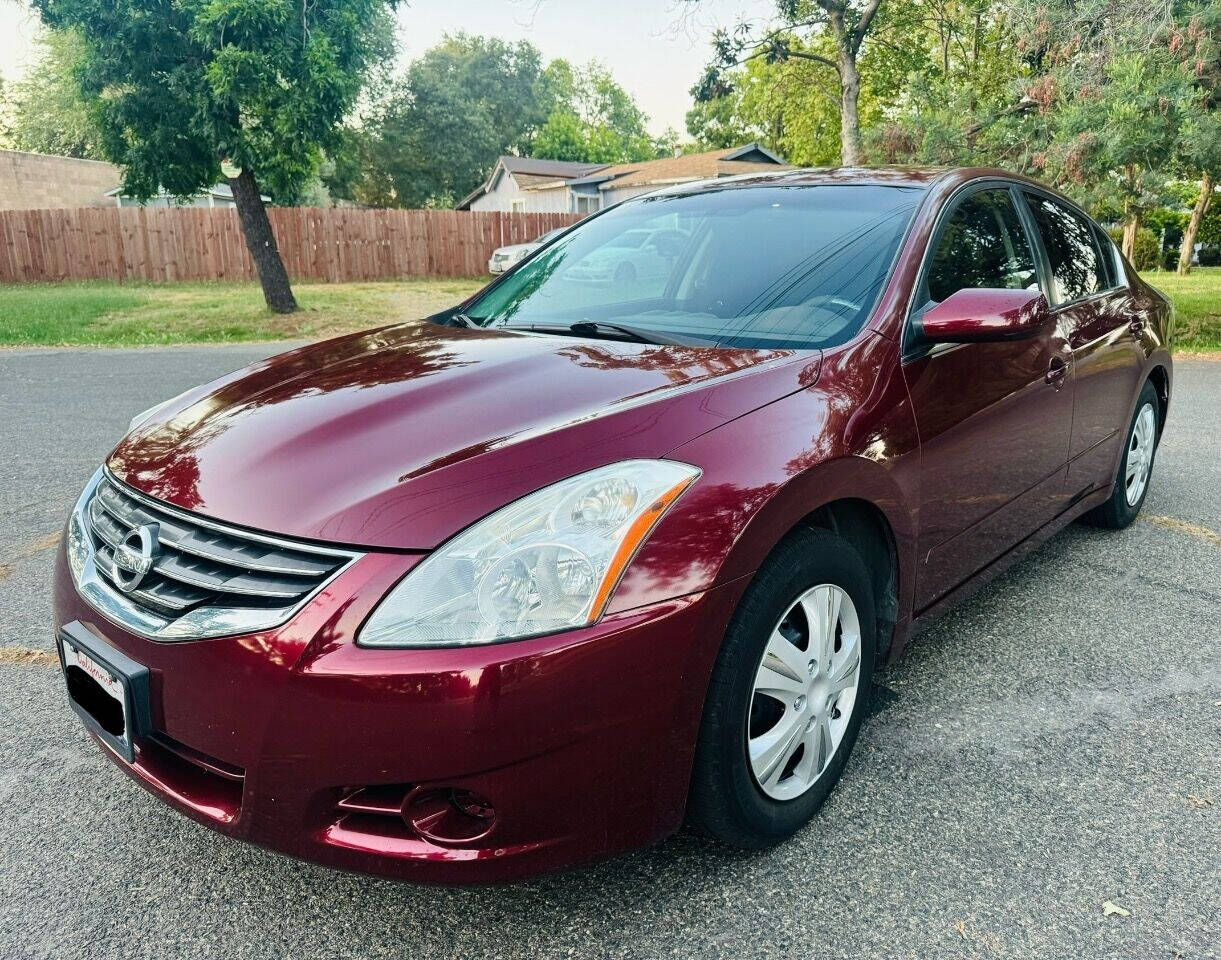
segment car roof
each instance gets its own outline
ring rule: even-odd
[[[883,185],[927,188],[937,181],[951,187],[974,180],[996,178],[1037,186],[1045,190],[1049,188],[1025,176],[996,168],[978,167],[893,166],[875,167],[838,167],[789,169],[772,172],[755,172],[734,176],[703,180],[676,185],[658,190],[653,193],[697,193],[729,188],[744,189],[755,187],[841,185]]]

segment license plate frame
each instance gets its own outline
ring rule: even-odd
[[[63,626],[57,637],[57,649],[70,705],[91,733],[129,763],[135,762],[135,745],[139,737],[148,732],[149,671],[147,667],[136,662],[77,622]]]

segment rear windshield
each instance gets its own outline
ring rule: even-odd
[[[867,319],[889,271],[896,249],[924,190],[883,184],[730,188],[693,193],[655,195],[632,200],[591,219],[559,239],[468,306],[466,314],[482,326],[568,325],[579,322],[619,323],[647,331],[686,337],[722,346],[812,348],[832,346],[851,338]]]

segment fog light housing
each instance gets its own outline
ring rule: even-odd
[[[403,801],[402,816],[407,825],[421,837],[442,845],[466,844],[481,840],[490,834],[496,825],[497,817],[492,803],[485,798],[471,791],[453,788],[420,787],[412,790]]]

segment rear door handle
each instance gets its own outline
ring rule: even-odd
[[[1046,382],[1054,386],[1058,389],[1062,384],[1068,372],[1069,368],[1068,364],[1063,360],[1057,357],[1052,359],[1048,370],[1045,376]]]

